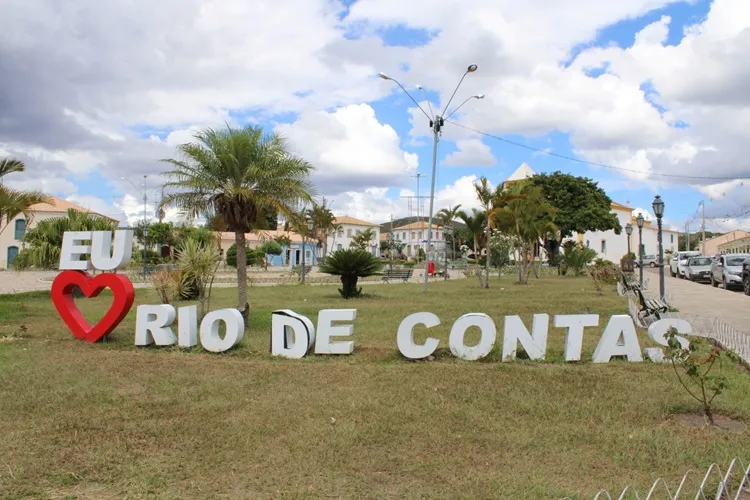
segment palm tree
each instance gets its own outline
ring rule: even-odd
[[[335,224],[335,217],[327,203],[327,201],[324,197],[321,204],[314,203],[312,208],[308,212],[313,225],[311,237],[316,240],[318,249],[322,249],[322,257],[325,258],[328,250],[327,245],[327,240],[329,235]],[[319,251],[319,258],[321,256]]]
[[[454,207],[448,206],[448,208],[441,209],[437,214],[437,217],[441,222],[444,228],[449,224],[456,220],[461,212],[461,204],[459,204]],[[453,255],[455,259],[455,242],[456,238],[455,232],[451,239],[452,243]]]
[[[505,183],[500,183],[493,191],[490,187],[486,177],[481,177],[479,182],[474,184],[475,190],[480,203],[485,212],[487,213],[485,242],[486,246],[485,273],[485,277],[484,281],[480,280],[481,287],[485,288],[489,288],[489,273],[491,249],[491,241],[490,234],[492,227],[493,212],[500,210],[513,200],[525,198],[524,194],[511,194],[505,188]]]
[[[25,191],[13,189],[8,187],[3,184],[3,177],[12,173],[19,173],[25,171],[25,166],[23,162],[14,158],[2,158],[0,161],[0,234],[4,229],[3,220],[5,220],[7,226],[17,215],[22,214],[27,222],[27,227],[29,221],[33,220],[33,212],[30,210],[33,205],[40,203],[51,203],[52,201],[49,196],[40,191]]]
[[[108,218],[101,216],[69,209],[66,216],[52,218],[40,221],[35,227],[28,230],[24,236],[24,242],[26,246],[18,255],[15,264],[17,268],[22,269],[33,267],[40,269],[54,269],[58,267],[64,232],[72,231],[112,231],[117,229],[119,223]]]
[[[176,191],[166,195],[161,204],[165,206],[173,205],[190,214],[213,213],[221,216],[228,230],[235,233],[235,242],[238,255],[246,255],[245,234],[252,230],[260,217],[269,210],[288,215],[302,201],[311,201],[312,188],[308,179],[313,168],[307,161],[292,155],[285,139],[277,134],[266,134],[261,127],[233,128],[229,126],[224,130],[207,129],[194,135],[197,142],[183,144],[177,147],[182,159],[168,159],[162,160],[176,167],[165,174],[170,180],[164,185]],[[246,262],[243,258],[237,260],[238,307],[247,321],[248,314]]]
[[[487,213],[483,211],[475,209],[472,209],[472,214],[470,215],[463,211],[459,212],[459,217],[463,222],[473,238],[475,256],[478,260],[480,249],[484,243],[485,233],[485,227],[487,223]],[[480,272],[479,274],[480,286],[482,286],[482,277]]]

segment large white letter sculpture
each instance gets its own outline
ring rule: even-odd
[[[205,316],[200,326],[200,339],[201,343],[206,350],[213,352],[222,352],[230,349],[238,344],[242,339],[244,335],[244,320],[241,313],[236,309],[223,309],[210,312]],[[219,327],[221,322],[225,322],[226,330],[223,339],[220,334]]]
[[[594,352],[592,360],[595,363],[604,363],[609,362],[612,356],[625,356],[631,362],[640,362],[643,360],[639,343],[632,318],[628,315],[613,315],[603,333],[599,343]]]
[[[315,354],[352,354],[354,346],[354,341],[333,341],[331,337],[338,337],[351,336],[353,332],[353,324],[339,325],[333,325],[333,321],[354,321],[357,313],[356,309],[327,309],[319,311],[318,318],[315,347]]]
[[[272,356],[277,356],[298,359],[303,358],[313,346],[316,338],[314,325],[310,319],[291,310],[277,310],[272,313],[271,350]]]
[[[413,330],[415,326],[421,324],[429,328],[436,326],[440,324],[440,320],[435,314],[427,312],[419,312],[408,316],[399,324],[397,335],[397,346],[402,355],[410,359],[421,359],[432,355],[439,345],[439,339],[428,337],[423,345],[419,345],[415,344],[413,336]]]
[[[488,355],[494,345],[496,338],[496,328],[492,319],[485,314],[477,313],[470,313],[462,316],[457,319],[452,328],[449,337],[449,346],[452,353],[459,358],[470,361],[480,359]],[[481,331],[481,335],[479,343],[473,347],[469,347],[464,344],[464,338],[466,330],[473,326],[479,327]]]
[[[546,314],[536,314],[533,316],[532,333],[531,335],[519,316],[505,316],[503,348],[502,349],[502,361],[515,360],[517,345],[520,342],[530,359],[544,359],[546,351],[549,322],[549,316]]]
[[[154,344],[161,346],[173,345],[176,341],[175,335],[170,326],[175,321],[175,308],[167,304],[159,305],[141,305],[137,307],[135,342],[135,346],[145,346]]]
[[[599,322],[599,316],[594,314],[592,315],[556,315],[554,318],[554,326],[557,328],[568,328],[567,332],[564,352],[565,361],[581,361],[581,356],[584,328],[589,327],[598,326]]]
[[[692,334],[692,328],[689,322],[682,319],[661,319],[648,326],[648,334],[651,339],[658,344],[664,346],[668,346],[668,342],[665,337],[670,328],[675,328],[679,334]],[[644,350],[649,359],[654,362],[662,362],[666,361],[662,348],[648,348]],[[679,336],[675,336],[675,338],[683,349],[689,348],[689,341],[683,337]]]
[[[133,235],[133,230],[116,230],[114,240],[114,245],[112,245],[112,233],[108,231],[73,231],[64,232],[59,266],[59,270],[79,270],[84,271],[92,267],[96,269],[108,271],[118,269],[128,264],[132,257]],[[91,256],[90,260],[81,258],[89,254]],[[90,246],[82,243],[86,241],[91,241]]]

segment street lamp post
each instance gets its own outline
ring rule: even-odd
[[[643,252],[642,235],[642,231],[644,224],[644,218],[641,212],[636,219],[639,235],[639,264],[640,286],[641,290],[643,290],[643,277],[644,273],[643,266]]]
[[[144,253],[143,264],[144,282],[146,282],[147,276],[147,244],[148,230],[146,226],[144,221],[143,235],[144,241]]]
[[[628,223],[627,225],[626,223],[625,229],[627,237],[627,247],[628,259],[631,252],[631,237],[633,230],[632,224]]]
[[[447,242],[446,238],[452,235],[453,231],[452,225],[448,224],[445,224],[443,231],[444,252],[445,256],[445,262],[443,272],[444,280],[448,280],[448,251]]]
[[[426,245],[426,256],[424,278],[424,290],[428,291],[429,275],[428,273],[430,260],[429,255],[432,239],[433,216],[437,158],[437,150],[440,134],[445,120],[454,114],[465,104],[472,99],[483,99],[485,94],[475,95],[468,98],[451,112],[446,117],[446,112],[456,94],[464,79],[470,73],[475,72],[479,67],[475,64],[471,64],[467,68],[453,92],[442,113],[437,114],[433,117],[428,114],[403,86],[400,82],[382,73],[378,73],[378,76],[383,79],[392,81],[400,87],[429,120],[429,125],[433,134],[432,171],[428,225]]]
[[[660,298],[665,301],[665,276],[663,256],[662,227],[662,216],[663,218],[665,204],[659,195],[656,196],[652,204],[652,208],[657,219],[657,230],[659,266],[660,290]]]
[[[147,227],[147,181],[147,174],[143,174],[143,189],[141,193],[143,197],[144,208],[143,219],[143,229],[144,261],[144,281],[146,280],[147,270],[146,268],[147,264],[147,249],[146,240],[148,232]],[[132,181],[124,177],[119,178],[131,184],[136,190],[141,191]]]

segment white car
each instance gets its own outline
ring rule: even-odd
[[[686,276],[685,271],[689,258],[694,257],[701,256],[700,251],[682,251],[675,253],[670,261],[670,273],[672,277],[685,278]]]
[[[743,285],[741,274],[742,274],[742,266],[745,260],[750,258],[750,254],[726,254],[716,256],[713,261],[712,265],[710,278],[712,286],[716,287],[720,285],[725,289],[733,287],[742,287]]]
[[[700,256],[698,257],[692,257],[689,259],[685,270],[686,278],[692,281],[698,281],[709,282],[711,273],[712,259],[709,257]]]

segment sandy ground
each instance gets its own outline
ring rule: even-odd
[[[49,290],[53,279],[58,273],[54,271],[25,271],[21,272],[11,271],[0,271],[0,294],[9,294],[43,290]],[[252,283],[253,280],[268,280],[277,279],[283,283],[288,283],[297,277],[287,269],[278,268],[274,269],[269,268],[268,272],[260,270],[252,270],[247,274],[252,286],[263,286],[273,285],[273,283]],[[230,287],[235,286],[235,273],[231,270],[220,269],[217,275],[217,280],[214,285],[218,287]],[[423,269],[415,269],[411,281],[418,282],[423,280]],[[308,276],[312,278],[333,278],[328,275],[321,273],[314,269]],[[455,270],[449,273],[449,279],[457,279],[465,277],[461,271]],[[140,288],[145,285],[139,281],[140,276],[130,276],[136,288]],[[381,282],[380,277],[372,277],[373,281]],[[401,281],[394,281],[395,284]]]

